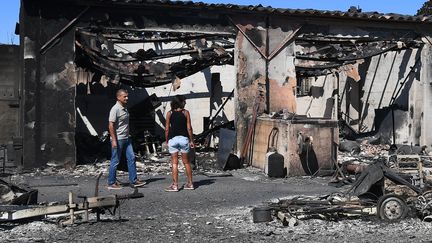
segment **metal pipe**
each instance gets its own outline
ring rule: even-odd
[[[270,18],[270,17],[268,14],[266,17],[266,37],[265,56],[267,57],[265,60],[265,71],[266,91],[266,109],[269,114],[270,112],[270,91],[269,72],[269,66],[270,58],[268,58],[269,56],[269,40],[270,42],[269,34],[270,22],[269,24]]]
[[[393,145],[397,144],[395,142],[396,133],[395,135],[395,125],[394,110],[394,105],[391,106],[392,116],[392,127],[393,141]]]
[[[212,118],[209,123],[210,128],[212,128],[212,125],[215,119],[220,112],[224,107],[228,101],[229,100],[230,100],[234,93],[234,89],[235,90],[234,88],[232,91],[221,106],[220,106],[218,110]]]

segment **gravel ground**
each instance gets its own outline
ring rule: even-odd
[[[396,223],[385,223],[374,217],[329,221],[313,219],[307,220],[300,220],[298,226],[284,227],[280,221],[276,219],[268,223],[253,224],[251,210],[257,206],[264,205],[269,202],[275,202],[279,199],[302,195],[318,196],[347,189],[327,186],[331,178],[294,177],[281,179],[269,179],[260,170],[252,168],[241,169],[225,173],[209,168],[195,171],[194,181],[197,188],[193,191],[182,190],[176,193],[163,192],[163,188],[169,185],[171,180],[167,163],[154,164],[143,164],[139,176],[149,183],[139,191],[144,194],[144,198],[124,201],[121,205],[121,217],[104,214],[101,221],[95,222],[95,215],[91,213],[91,222],[65,227],[58,226],[53,219],[38,220],[16,223],[0,223],[0,242],[7,242],[144,242],[289,242],[293,241],[306,242],[432,242],[431,223],[423,222],[416,218],[409,218]],[[27,184],[39,190],[39,202],[66,202],[69,190],[78,195],[92,196],[94,192],[96,174],[107,171],[104,162],[98,165],[78,167],[79,172],[70,172],[51,167],[44,170],[14,176],[8,179],[16,183]],[[106,174],[101,179],[100,195],[132,193],[132,189],[127,187],[119,191],[108,191],[105,186]],[[121,173],[119,177],[120,181],[127,181],[126,174]],[[180,182],[185,183],[185,176],[181,173]],[[61,183],[65,186],[49,186]],[[201,163],[201,168],[206,168],[205,163]]]

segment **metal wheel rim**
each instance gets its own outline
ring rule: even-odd
[[[400,201],[401,200],[395,199],[389,199],[384,202],[383,203],[382,208],[383,206],[383,212],[386,217],[387,218],[391,220],[398,219],[402,217],[404,212],[404,207]]]

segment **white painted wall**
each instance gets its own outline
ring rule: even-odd
[[[210,103],[211,89],[211,73],[220,73],[220,79],[222,87],[222,98],[221,105],[235,87],[236,73],[233,65],[225,65],[223,66],[214,66],[192,75],[181,80],[181,87],[175,91],[172,90],[172,85],[170,84],[145,89],[149,95],[156,94],[162,102],[162,105],[158,108],[164,115],[165,118],[167,113],[170,109],[170,102],[172,97],[179,94],[184,95],[188,98],[186,102],[186,109],[190,111],[194,133],[199,135],[203,130],[203,117],[213,116],[216,112],[218,108],[213,106],[213,110]],[[157,48],[169,49],[180,48],[182,43],[161,44],[163,46],[155,47],[153,43],[146,43],[144,44],[124,44],[120,45],[122,48],[117,47],[117,50],[122,51],[125,49],[131,52],[135,52],[139,49],[143,49],[146,50],[151,48],[157,51]],[[219,116],[225,116],[229,122],[234,119],[234,99],[229,100]],[[191,57],[186,55],[184,56],[158,60],[162,62],[168,63],[172,62],[176,62],[185,58],[189,58]],[[156,115],[156,120],[157,124],[164,128],[164,124]]]
[[[426,59],[428,55],[424,47],[423,50],[418,49],[393,51],[372,58],[369,64],[365,63],[359,65],[368,65],[365,75],[360,72],[363,94],[361,97],[361,115],[350,104],[349,111],[351,118],[356,119],[362,123],[355,124],[351,124],[354,129],[361,129],[362,132],[368,132],[374,130],[375,109],[386,107],[390,105],[393,94],[398,92],[397,91],[410,72],[416,61],[420,56],[419,51],[422,51],[421,60],[422,65],[418,65],[416,73],[411,73],[410,76],[404,84],[402,90],[408,89],[407,95],[408,101],[408,111],[402,111],[398,110],[395,112],[396,144],[416,144],[425,145],[425,119],[426,114],[422,111],[427,108],[429,101],[427,93],[431,90],[428,82],[430,67],[422,63],[429,63]],[[391,141],[392,137],[392,118],[390,112],[382,123],[379,133]],[[341,96],[348,78],[347,75],[341,72],[339,76],[340,84],[340,94]],[[345,92],[342,97],[341,110],[346,113],[346,101],[347,93]],[[396,96],[396,100],[401,97],[401,93]],[[407,86],[411,81],[411,87]]]
[[[316,118],[320,118],[325,117],[325,118],[338,119],[336,114],[337,110],[337,96],[332,97],[332,94],[335,89],[337,89],[337,78],[332,74],[327,75],[309,78],[312,86],[323,89],[323,95],[319,97],[315,96],[297,96],[297,114],[301,115],[305,115],[308,117]],[[326,109],[330,109],[326,117],[325,116]],[[333,104],[328,104],[333,100]]]

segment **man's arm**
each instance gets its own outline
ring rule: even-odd
[[[108,128],[111,139],[112,148],[116,148],[117,146],[117,138],[115,129],[114,124],[114,122],[109,121]]]
[[[166,142],[168,145],[169,132],[170,126],[170,122],[171,112],[170,110],[167,114],[166,119],[165,130],[165,134]]]
[[[190,145],[191,148],[194,148],[195,144],[194,146],[193,134],[193,130],[191,124],[190,114],[189,111],[185,110],[187,121],[187,129],[189,137]]]

